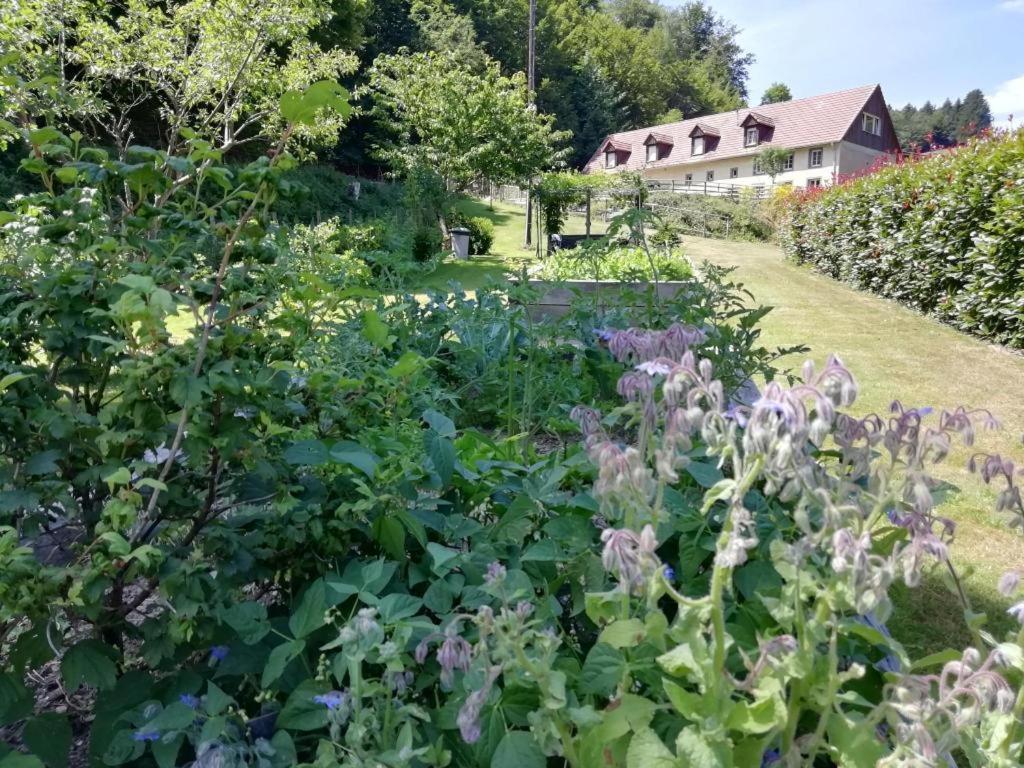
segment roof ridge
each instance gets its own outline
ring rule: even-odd
[[[654,131],[659,128],[663,128],[671,126],[680,126],[686,123],[727,115],[733,113],[743,113],[756,112],[760,109],[771,108],[784,105],[792,105],[804,102],[853,93],[857,91],[879,88],[880,83],[872,83],[825,93],[769,104],[752,106],[747,105],[720,112],[690,117],[685,117],[681,120],[622,130],[608,134],[607,138],[618,136],[636,131]]]

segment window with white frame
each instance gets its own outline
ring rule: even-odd
[[[862,126],[864,131],[871,134],[881,136],[881,122],[879,117],[868,112],[864,112]]]
[[[692,183],[693,179],[693,174],[691,173],[686,173],[684,179],[686,184],[688,185]]]
[[[792,171],[794,168],[794,163],[795,157],[794,153],[790,153],[784,160],[782,166],[782,171]]]
[[[705,139],[703,135],[692,137],[692,155],[700,155],[704,154],[705,148]]]
[[[647,146],[647,158],[646,156],[647,162],[653,162],[659,160],[659,151],[657,143],[652,143]]]
[[[746,129],[745,136],[745,146],[755,146],[759,144],[760,140],[760,129],[756,126],[751,126]]]
[[[823,166],[823,148],[819,147],[820,148],[813,148],[809,150],[809,158],[808,167],[813,168],[818,168]]]
[[[763,175],[764,171],[760,161],[758,158],[755,158],[753,162],[753,175]]]
[[[710,170],[706,171],[706,181],[710,182],[714,181],[715,176],[714,171],[715,170]]]
[[[730,170],[729,175],[731,179],[737,178],[739,174],[739,168],[737,167],[731,167]]]
[[[617,153],[612,149],[608,149],[605,154],[605,168],[612,168],[616,167],[617,163]]]
[[[809,189],[821,188],[822,184],[821,178],[809,178],[806,183],[806,187]]]

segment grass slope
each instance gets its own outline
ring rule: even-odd
[[[762,322],[767,346],[808,344],[813,358],[822,362],[827,354],[836,352],[858,377],[861,393],[855,410],[885,414],[895,398],[911,406],[931,406],[937,410],[961,405],[990,409],[1003,424],[1002,431],[978,434],[978,449],[1024,457],[1020,439],[1024,428],[1024,357],[971,338],[887,300],[856,292],[849,287],[785,261],[780,250],[771,245],[687,238],[683,247],[695,264],[705,260],[737,267],[738,275],[761,303],[776,307]],[[964,468],[969,453],[960,449],[951,456],[939,474],[947,484],[939,511],[958,523],[953,559],[966,573],[963,586],[976,611],[990,614],[989,628],[1001,632],[1011,626],[1005,612],[1008,602],[994,590],[999,576],[1011,566],[1024,567],[1024,540],[992,512],[995,495]],[[900,590],[897,611],[890,624],[897,637],[913,651],[931,651],[966,645],[971,641],[958,606],[937,568],[931,579],[915,590]],[[500,262],[512,265],[522,262],[523,209],[468,201],[467,212],[492,218],[496,229],[495,243],[484,267],[476,267],[474,261],[453,266],[470,275],[477,269],[500,269]],[[582,221],[569,221],[567,232],[583,232]],[[792,359],[784,362],[796,369],[803,360]]]

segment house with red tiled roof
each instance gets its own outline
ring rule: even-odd
[[[791,152],[782,172],[776,178],[774,183],[808,187],[827,185],[838,177],[861,171],[875,163],[881,155],[898,153],[899,144],[880,85],[871,85],[818,96],[747,108],[612,134],[604,139],[585,166],[584,172],[640,172],[646,179],[685,186],[768,185],[768,178],[758,166],[757,156],[767,147],[783,148]]]

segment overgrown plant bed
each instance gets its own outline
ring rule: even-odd
[[[568,314],[580,296],[589,296],[599,310],[611,307],[628,306],[640,308],[655,302],[684,296],[691,286],[689,282],[674,281],[660,282],[622,282],[615,280],[564,280],[560,281],[528,280],[527,284],[535,294],[526,305],[531,317],[538,319],[558,318]]]

